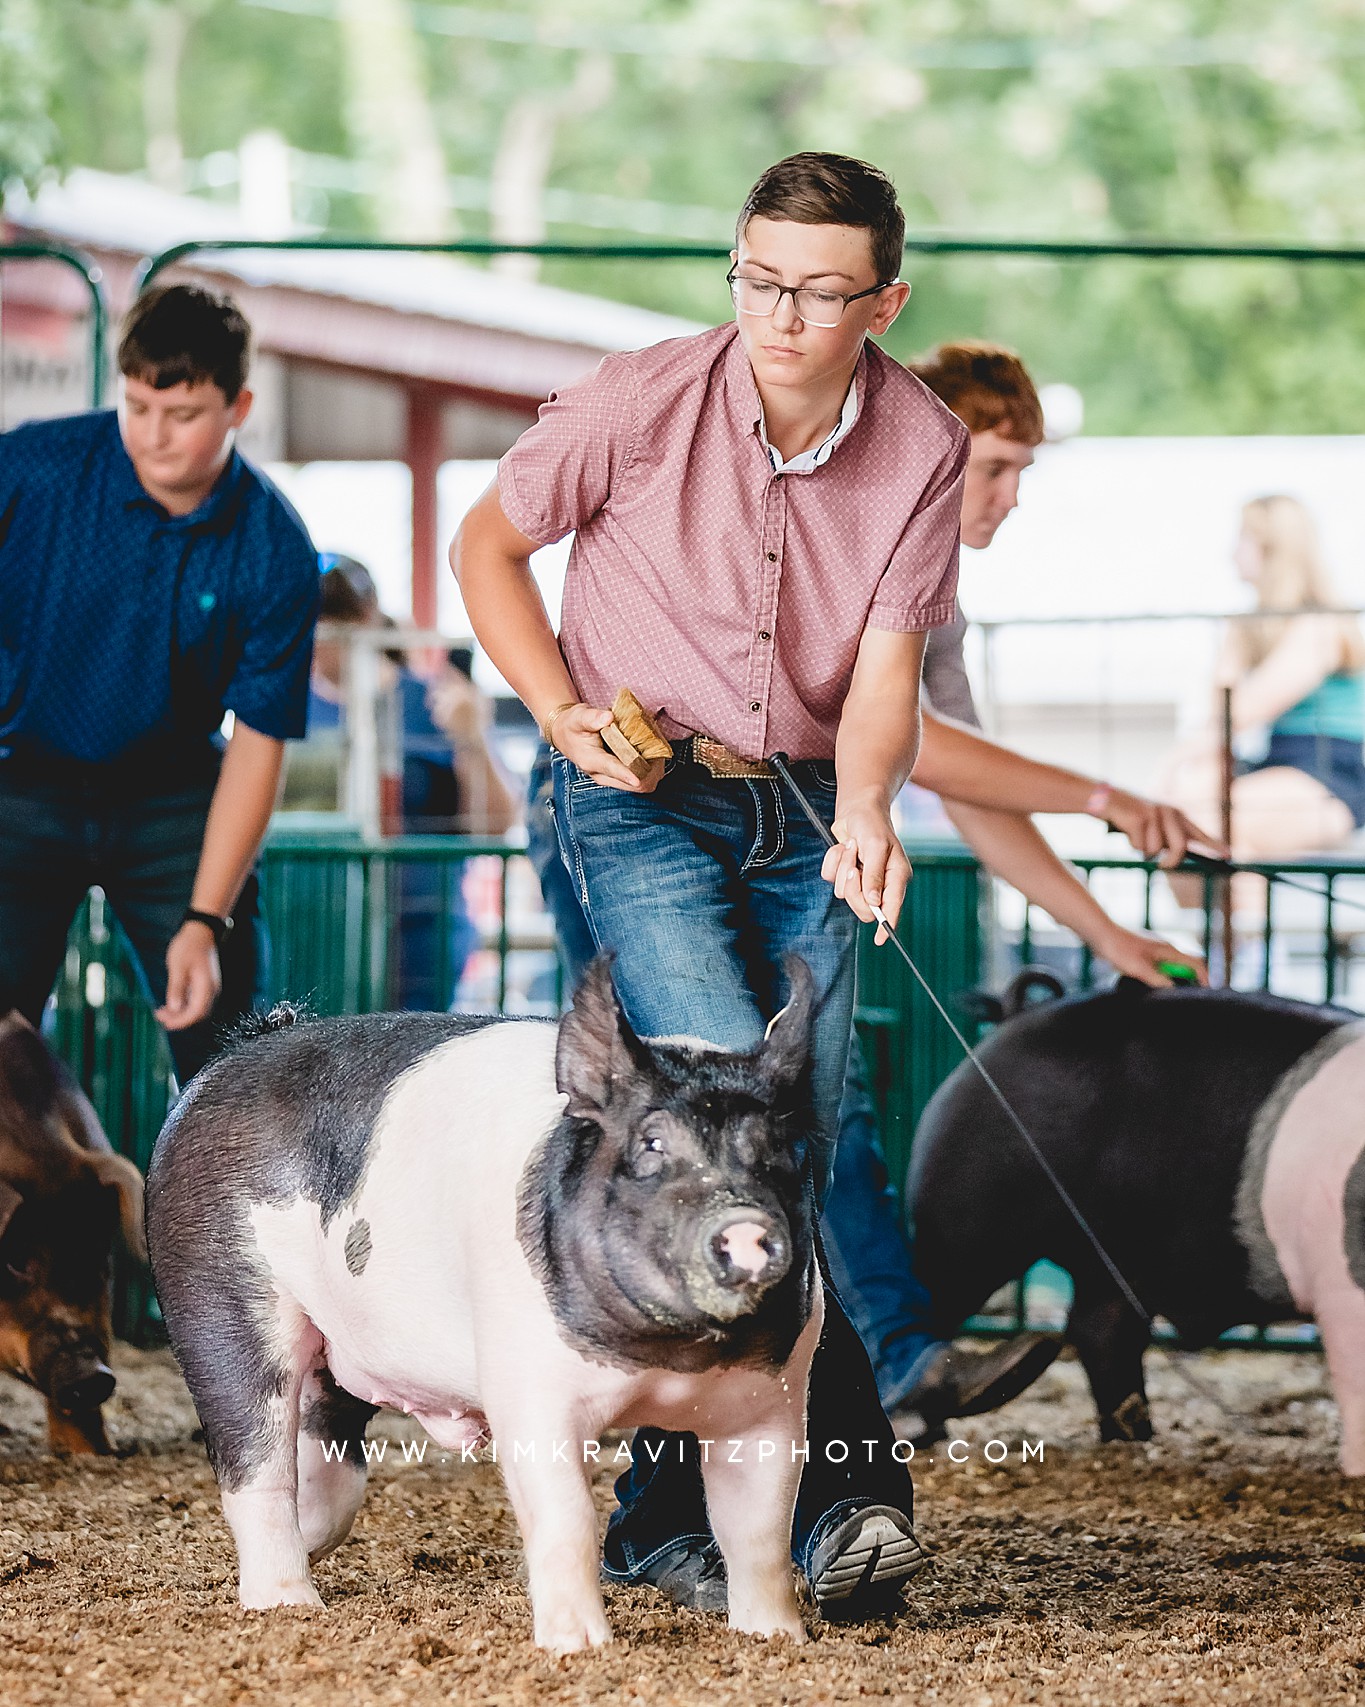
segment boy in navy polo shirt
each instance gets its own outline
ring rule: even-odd
[[[233,438],[248,414],[249,327],[232,300],[198,287],[175,285],[151,291],[134,304],[121,331],[119,409],[21,426],[0,437],[0,1014],[15,1007],[36,1023],[56,975],[73,915],[91,884],[104,889],[157,1003],[182,1081],[201,1066],[213,1047],[210,1019],[228,1020],[249,1007],[255,972],[252,867],[275,801],[285,740],[303,734],[319,581],[317,559],[301,521],[275,487],[235,451]],[[225,747],[217,734],[228,711],[235,721]]]

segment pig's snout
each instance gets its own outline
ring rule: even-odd
[[[727,1287],[765,1289],[786,1273],[789,1257],[786,1238],[772,1217],[760,1210],[745,1208],[731,1211],[708,1229],[705,1244],[707,1259],[715,1278]]]
[[[50,1390],[53,1403],[59,1411],[68,1416],[77,1414],[102,1405],[114,1392],[116,1383],[114,1373],[100,1358],[61,1358],[54,1367]]]

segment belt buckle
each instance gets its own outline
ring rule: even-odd
[[[771,777],[776,774],[768,762],[748,760],[735,753],[724,744],[711,738],[699,735],[693,739],[693,758],[714,777],[731,778]]]

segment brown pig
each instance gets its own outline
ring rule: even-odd
[[[117,1227],[133,1256],[146,1263],[142,1178],[134,1163],[113,1151],[94,1110],[71,1073],[19,1012],[0,1018],[0,1368],[34,1386],[47,1400],[50,1446],[59,1453],[110,1453],[101,1407],[114,1390],[115,1378],[109,1366],[111,1249]]]

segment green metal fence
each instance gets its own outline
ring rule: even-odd
[[[77,272],[89,293],[90,374],[89,378],[91,407],[100,408],[104,394],[108,315],[102,272],[96,264],[76,250],[58,245],[31,243],[0,243],[0,266],[12,262],[55,262]]]

